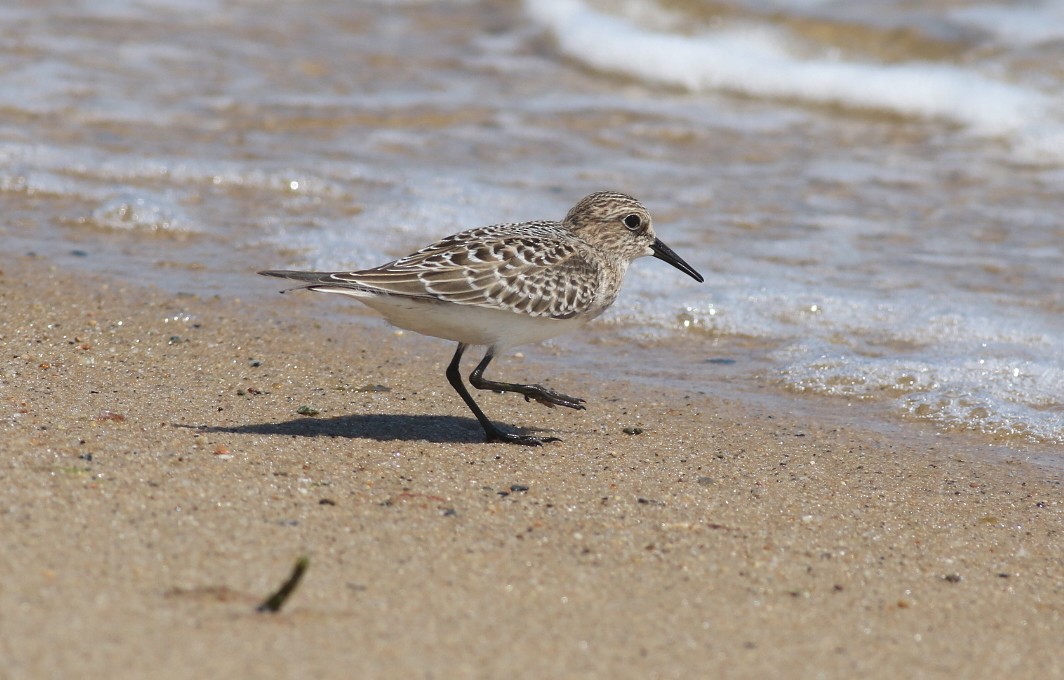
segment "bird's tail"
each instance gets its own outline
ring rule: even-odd
[[[335,283],[331,272],[314,272],[283,270],[267,270],[265,271],[259,271],[258,274],[266,276],[295,280],[305,282],[309,284]]]
[[[298,281],[306,284],[282,291],[306,289],[322,292],[329,292],[350,295],[357,297],[371,297],[381,294],[377,290],[350,279],[341,278],[350,274],[343,272],[315,272],[284,270],[268,270],[257,272],[261,275]]]

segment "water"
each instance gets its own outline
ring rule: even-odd
[[[632,0],[529,0],[522,5],[483,3],[86,0],[80,3],[13,1],[0,8],[0,232],[8,249],[183,291],[254,297],[277,287],[252,275],[257,268],[352,268],[378,264],[456,230],[494,222],[561,216],[582,195],[601,188],[629,191],[651,208],[660,237],[707,277],[701,287],[659,261],[639,261],[631,271],[622,298],[591,337],[617,353],[567,340],[570,351],[616,373],[643,372],[721,394],[793,395],[814,409],[916,428],[1051,456],[1064,452],[1064,95],[1064,1],[1027,3]],[[617,359],[642,353],[654,361]]]

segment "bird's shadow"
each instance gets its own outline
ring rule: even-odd
[[[436,443],[484,443],[483,431],[476,419],[451,416],[385,414],[356,414],[324,418],[306,417],[276,422],[255,423],[237,426],[183,425],[201,432],[292,436],[299,437],[340,437],[356,439],[371,439],[379,441],[426,441]],[[507,427],[509,431],[520,431],[525,428]]]

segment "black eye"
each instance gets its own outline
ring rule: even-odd
[[[628,229],[634,231],[638,229],[642,226],[642,220],[640,216],[636,214],[630,214],[624,218],[623,222]]]

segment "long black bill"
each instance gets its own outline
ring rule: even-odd
[[[704,281],[702,276],[671,249],[659,239],[655,239],[651,247],[654,257],[668,263],[687,274],[700,283]]]

